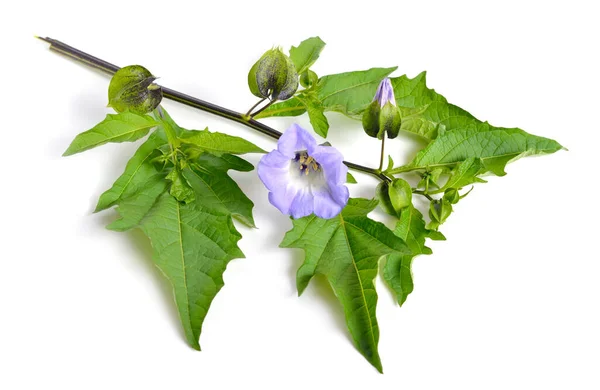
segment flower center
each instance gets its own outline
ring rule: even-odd
[[[294,161],[297,162],[299,169],[301,173],[307,176],[312,172],[319,172],[321,168],[320,164],[311,156],[308,155],[307,151],[298,151],[295,156]]]

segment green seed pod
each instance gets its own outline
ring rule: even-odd
[[[397,138],[401,125],[401,115],[395,101],[393,88],[389,79],[385,78],[380,84],[373,101],[363,113],[362,121],[364,130],[369,136],[381,139],[386,133],[389,138]]]
[[[381,182],[376,189],[376,198],[379,200],[381,208],[388,214],[397,217],[401,214],[402,210],[412,204],[412,190],[409,183],[402,179],[394,179],[393,183]]]
[[[251,69],[248,75],[248,82],[250,90],[255,96],[263,98],[269,98],[272,100],[286,100],[293,96],[297,89],[299,82],[299,78],[293,63],[279,48],[275,48],[268,51],[257,61]]]
[[[318,82],[318,78],[317,74],[313,71],[311,70],[307,70],[300,75],[300,79],[299,80],[301,85],[305,88],[309,88],[316,84]]]
[[[445,222],[452,212],[452,205],[448,200],[444,199],[441,199],[430,202],[429,215],[431,219],[432,223],[435,228]]]
[[[450,189],[445,190],[443,198],[452,204],[457,204],[461,197],[457,189],[452,188],[448,188]]]
[[[111,80],[108,93],[109,103],[108,105],[113,108],[118,112],[129,111],[140,114],[145,114],[150,112],[160,105],[163,96],[161,87],[153,82],[157,79],[145,68],[138,65],[133,65],[122,68],[115,73]]]
[[[399,215],[402,210],[412,204],[412,191],[411,187],[409,183],[402,179],[394,179],[388,190],[390,200],[393,207],[397,214]]]
[[[379,201],[379,205],[385,213],[390,214],[388,215],[396,216],[395,211],[390,199],[389,194],[389,186],[388,182],[383,181],[378,184],[376,188],[375,195],[376,199]]]

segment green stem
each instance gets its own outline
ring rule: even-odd
[[[380,162],[378,170],[381,171],[383,167],[384,155],[384,153],[385,137],[386,139],[385,134],[383,134],[381,142],[381,149],[380,158]]]
[[[272,100],[260,109],[255,112],[250,116],[253,117],[261,113],[262,112],[277,101],[278,100],[274,99]]]
[[[242,124],[250,128],[274,139],[279,139],[282,133],[243,114],[168,88],[162,87],[164,97],[201,110]],[[75,60],[100,70],[111,75],[120,69],[120,67],[81,51],[57,40],[50,38],[36,37],[50,44],[50,49]],[[344,161],[344,164],[351,169],[372,175],[384,181],[391,180],[379,170]]]
[[[253,110],[259,105],[267,99],[268,98],[263,98],[260,100],[250,108],[246,114],[249,118],[251,115]]]
[[[422,170],[426,168],[420,167],[414,167],[406,166],[402,166],[400,167],[396,167],[386,172],[389,174],[396,174],[414,171],[417,170]]]
[[[434,198],[430,196],[427,192],[419,190],[412,190],[413,194],[416,194],[421,195],[427,198],[428,200],[433,201],[434,199]]]

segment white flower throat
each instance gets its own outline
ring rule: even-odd
[[[308,155],[307,151],[297,151],[294,160],[297,164],[299,169],[304,175],[308,176],[312,172],[317,172],[321,169],[320,165],[313,157]]]
[[[302,186],[309,186],[313,189],[317,189],[326,185],[326,181],[324,176],[322,167],[312,156],[308,155],[307,150],[296,152],[294,159],[291,160],[290,167],[290,177],[298,184]]]

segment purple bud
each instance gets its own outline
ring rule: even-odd
[[[388,102],[389,102],[396,107],[396,103],[394,95],[393,87],[392,87],[390,79],[386,77],[380,83],[377,90],[373,101],[377,101],[380,103],[380,107],[383,107]]]

